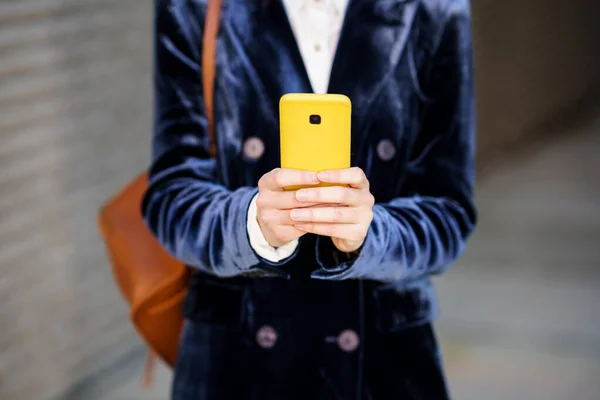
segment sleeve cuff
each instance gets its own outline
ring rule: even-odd
[[[370,227],[364,242],[359,251],[351,255],[337,250],[330,237],[318,236],[316,242],[316,256],[317,262],[320,268],[314,271],[311,276],[315,279],[332,280],[338,280],[362,278],[371,278],[378,275],[375,271],[382,265],[384,250],[389,247],[385,241],[385,235],[377,234],[376,221],[374,220]],[[379,217],[380,208],[374,207],[374,219]]]
[[[276,248],[270,245],[264,236],[264,235],[257,220],[257,210],[256,201],[257,195],[254,195],[250,203],[247,215],[247,229],[249,241],[252,248],[257,255],[267,261],[274,263],[278,263],[285,260],[294,254],[298,246],[299,241],[298,239]]]
[[[330,237],[318,236],[316,243],[316,254],[317,262],[320,268],[312,273],[312,277],[316,279],[337,280],[355,278],[359,277],[358,271],[354,267],[357,263],[357,261],[363,250],[353,256],[343,253],[336,249]]]

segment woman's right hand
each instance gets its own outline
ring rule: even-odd
[[[265,238],[270,245],[277,248],[304,235],[306,233],[296,229],[290,215],[291,209],[298,208],[311,207],[318,204],[301,202],[296,199],[296,190],[285,191],[283,187],[298,186],[312,186],[320,183],[315,172],[277,168],[262,176],[258,183],[259,192],[256,199],[257,213],[257,220]]]

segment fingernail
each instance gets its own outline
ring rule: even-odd
[[[331,177],[330,176],[329,172],[325,171],[322,171],[318,173],[318,179],[321,180],[327,180]]]
[[[307,230],[306,229],[305,225],[297,224],[298,225],[294,225],[296,229],[303,231]]]
[[[301,201],[305,201],[308,200],[308,193],[304,190],[301,189],[296,192],[296,196],[297,200]]]
[[[291,213],[291,218],[295,220],[297,220],[301,218],[302,216],[302,211],[300,210],[292,210]]]

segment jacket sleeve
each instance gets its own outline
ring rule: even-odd
[[[203,15],[191,6],[192,2],[183,2],[156,0],[154,81],[155,109],[153,144],[153,157],[149,174],[149,185],[142,204],[142,210],[146,224],[166,250],[176,258],[189,265],[221,277],[236,276],[259,266],[259,272],[272,268],[260,260],[250,245],[246,225],[249,205],[257,190],[252,187],[244,187],[234,190],[230,190],[217,182],[217,162],[209,156],[209,138],[203,100],[200,64],[201,52]]]
[[[465,1],[450,3],[463,5],[451,12],[445,23],[444,29],[435,55],[427,90],[430,100],[425,109],[424,117],[407,172],[407,179],[402,188],[401,196],[389,202],[376,204],[373,209],[373,220],[362,247],[356,256],[348,257],[336,250],[329,238],[320,236],[317,240],[317,258],[321,268],[312,273],[314,278],[335,280],[354,278],[361,278],[389,282],[403,280],[409,281],[441,272],[462,254],[467,239],[476,225],[476,214],[473,202],[475,137],[474,101],[471,46],[470,14]]]

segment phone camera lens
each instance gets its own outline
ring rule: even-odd
[[[321,123],[321,117],[322,116],[313,114],[314,115],[310,115],[309,120],[310,124],[312,124],[316,125]]]

